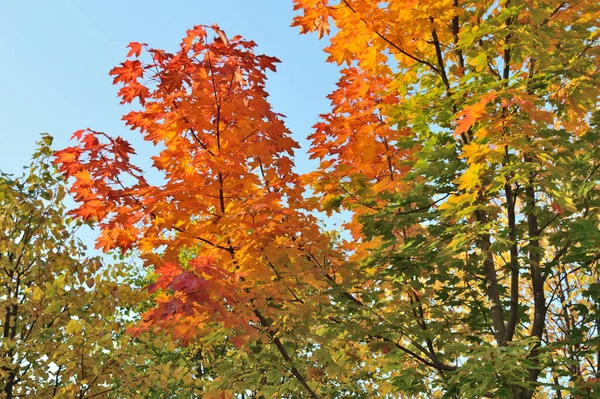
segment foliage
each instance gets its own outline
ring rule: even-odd
[[[183,343],[194,342],[211,367],[200,374],[211,394],[228,396],[233,391],[259,392],[269,397],[275,392],[294,392],[298,390],[294,377],[308,391],[313,391],[295,364],[309,353],[303,351],[310,339],[308,317],[327,297],[312,296],[310,302],[304,299],[326,286],[327,278],[333,278],[314,256],[330,251],[328,241],[320,235],[313,217],[308,214],[297,175],[293,173],[291,156],[297,145],[290,137],[280,115],[271,110],[264,87],[266,71],[275,69],[276,58],[253,54],[255,44],[238,36],[228,39],[219,28],[198,26],[187,32],[178,52],[173,54],[138,43],[130,43],[129,59],[111,71],[124,103],[137,99],[142,108],[124,115],[125,122],[156,146],[157,152],[152,158],[153,170],[160,173],[160,184],[152,184],[130,160],[134,150],[124,139],[89,130],[74,133],[80,145],[56,152],[56,159],[61,171],[75,180],[71,190],[81,205],[72,213],[85,220],[98,220],[101,231],[97,246],[103,249],[134,250],[157,274],[157,281],[149,287],[155,294],[156,307],[144,313],[142,322],[132,331],[136,334],[154,327],[165,329]]]
[[[133,271],[127,264],[104,265],[98,257],[84,257],[85,248],[74,234],[82,223],[70,221],[65,214],[66,185],[50,162],[52,137],[43,135],[27,173],[17,178],[4,174],[0,175],[0,315],[0,397],[8,399],[20,397],[51,398],[133,398],[151,390],[161,398],[189,386],[190,371],[184,369],[195,362],[185,362],[185,356],[164,343],[169,338],[159,334],[141,336],[136,340],[125,334],[126,325],[135,314],[136,308],[147,302],[147,294],[127,284]],[[162,369],[177,371],[174,377]]]
[[[111,287],[123,291],[123,287],[109,284],[106,274],[101,272],[99,259],[82,259],[82,247],[73,236],[75,228],[65,224],[63,199],[66,193],[65,187],[49,162],[51,137],[45,135],[42,140],[27,174],[19,179],[3,174],[0,181],[1,221],[2,222],[0,296],[2,313],[1,388],[5,398],[28,396],[45,397],[88,397],[104,390],[103,386],[111,381],[111,359],[102,350],[113,345],[112,331],[118,335],[119,325],[101,320],[109,317],[120,297],[110,292]]]
[[[152,165],[161,178],[150,183],[149,174],[132,164],[133,149],[124,139],[91,130],[75,132],[78,144],[55,153],[60,170],[74,181],[71,189],[80,205],[72,214],[83,220],[98,221],[102,232],[96,244],[104,250],[136,251],[157,274],[154,305],[132,331],[138,335],[156,328],[169,333],[201,362],[193,380],[204,398],[241,396],[260,397],[513,397],[589,397],[598,396],[600,311],[597,263],[599,254],[599,58],[598,1],[583,0],[575,3],[555,1],[295,0],[295,26],[329,36],[328,61],[346,65],[331,99],[333,108],[315,127],[310,154],[321,161],[317,171],[300,177],[292,172],[293,142],[279,114],[271,111],[264,85],[267,71],[274,71],[276,59],[254,53],[255,44],[238,36],[228,39],[217,26],[191,28],[175,54],[131,42],[127,61],[111,71],[124,104],[135,100],[140,107],[124,116],[126,123],[156,147]],[[313,212],[350,210],[349,241],[320,231]],[[302,191],[310,183],[313,198]]]
[[[352,230],[362,272],[354,284],[358,295],[378,317],[349,309],[343,315],[359,323],[367,332],[382,328],[388,338],[412,351],[402,357],[403,367],[389,363],[381,370],[394,376],[391,392],[400,391],[412,395],[455,397],[532,397],[547,397],[554,390],[554,396],[590,397],[598,394],[599,363],[598,252],[599,67],[598,2],[526,1],[296,1],[300,13],[293,22],[304,31],[327,32],[332,21],[336,29],[326,50],[332,62],[348,64],[342,71],[339,87],[331,96],[332,112],[324,116],[312,137],[312,156],[321,160],[321,167],[309,177],[317,194],[336,199],[336,206],[353,212]],[[361,247],[376,247],[364,256]]]

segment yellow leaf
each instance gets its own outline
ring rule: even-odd
[[[194,382],[193,377],[191,373],[186,373],[182,378],[183,383],[186,385],[190,385]]]
[[[33,290],[33,300],[36,301],[40,299],[44,296],[44,291],[38,287],[35,287]]]
[[[156,337],[153,341],[153,345],[157,348],[162,348],[164,344],[164,341],[158,337]]]
[[[82,327],[82,326],[79,320],[71,319],[67,324],[65,328],[65,332],[68,334],[72,334],[81,331]]]
[[[471,164],[467,171],[463,175],[459,177],[459,189],[467,191],[471,190],[480,184],[480,178],[483,167],[483,165],[479,164]]]
[[[169,340],[165,343],[167,351],[174,351],[177,346],[174,341]]]
[[[142,355],[140,355],[136,357],[135,360],[136,365],[141,366],[145,364],[145,357]]]

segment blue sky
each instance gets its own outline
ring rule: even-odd
[[[112,86],[108,71],[125,59],[127,44],[132,41],[146,42],[153,47],[175,50],[186,30],[197,24],[218,24],[230,36],[239,34],[258,43],[258,51],[281,59],[277,74],[270,74],[267,87],[275,111],[286,115],[288,127],[303,147],[296,155],[298,172],[310,171],[316,164],[307,161],[305,139],[320,114],[329,110],[329,101],[325,97],[333,90],[337,75],[337,67],[325,63],[324,41],[319,42],[315,35],[299,35],[298,29],[289,27],[294,14],[291,0],[204,0],[188,1],[126,0],[83,1],[77,0],[29,1],[5,0],[0,15],[0,51],[3,61],[0,65],[0,171],[18,174],[27,163],[41,132],[47,132],[55,136],[55,149],[66,147],[72,132],[87,127],[134,141],[137,133],[129,131],[120,118],[128,110],[119,105],[116,86]]]

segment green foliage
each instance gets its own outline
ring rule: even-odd
[[[43,135],[25,176],[18,177],[2,174],[0,180],[0,397],[8,399],[18,397],[55,398],[103,398],[168,397],[176,385],[183,386],[187,381],[184,357],[172,347],[170,351],[164,348],[166,338],[159,334],[150,343],[148,334],[135,339],[124,332],[137,308],[147,302],[147,294],[132,287],[127,281],[132,279],[133,269],[125,263],[105,265],[99,257],[85,257],[85,248],[74,233],[83,225],[66,217],[66,185],[50,162],[52,137]],[[135,396],[142,391],[153,392],[150,396]],[[175,363],[179,366],[171,375],[167,373]]]

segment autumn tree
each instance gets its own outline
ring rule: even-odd
[[[202,397],[229,397],[235,393],[272,396],[276,392],[289,395],[301,391],[317,398],[315,382],[308,381],[323,374],[316,368],[312,369],[308,316],[329,298],[316,296],[332,278],[329,269],[313,256],[332,252],[327,237],[321,235],[305,201],[298,177],[292,170],[292,154],[298,143],[292,140],[280,114],[272,112],[265,89],[266,71],[274,71],[277,59],[254,53],[255,44],[238,36],[229,38],[217,27],[196,26],[188,31],[175,54],[139,43],[131,43],[127,61],[110,71],[124,104],[135,101],[141,106],[124,116],[125,123],[155,146],[155,153],[150,155],[155,178],[133,164],[134,150],[125,139],[90,130],[75,132],[78,145],[56,152],[56,160],[63,174],[75,179],[71,189],[80,206],[72,212],[78,219],[98,221],[101,232],[96,246],[104,250],[135,251],[158,277],[149,288],[155,295],[155,307],[147,312],[132,333],[157,329],[168,331],[181,343],[196,346],[201,365],[193,377],[202,384]]]
[[[255,44],[238,36],[229,39],[217,26],[191,28],[175,54],[133,42],[126,61],[111,71],[123,102],[139,104],[123,120],[156,148],[151,157],[153,176],[133,164],[134,150],[126,140],[88,129],[74,133],[78,144],[55,153],[61,171],[74,181],[71,190],[80,205],[73,213],[80,219],[98,221],[102,232],[96,246],[105,250],[136,251],[158,277],[150,287],[156,302],[132,331],[136,334],[155,329],[169,331],[177,342],[194,347],[201,364],[193,377],[201,397],[364,397],[514,397],[592,397],[598,394],[599,355],[598,210],[598,14],[598,2],[458,1],[295,0],[295,26],[329,36],[329,61],[344,65],[337,90],[331,95],[332,109],[315,127],[310,153],[321,162],[318,170],[300,178],[292,172],[293,142],[279,114],[271,110],[265,89],[266,71],[273,71],[276,59],[254,53]],[[312,211],[349,210],[348,237],[321,231]],[[312,199],[302,189],[310,183]]]
[[[349,304],[339,316],[359,325],[366,335],[378,330],[392,348],[380,370],[386,391],[426,397],[593,397],[599,394],[600,360],[599,356],[598,213],[599,121],[599,6],[597,1],[387,1],[365,0],[319,1],[295,0],[299,14],[293,22],[304,32],[317,31],[321,37],[329,34],[331,23],[335,26],[326,49],[331,63],[344,64],[337,90],[331,94],[332,109],[315,128],[310,154],[322,162],[318,170],[309,176],[315,191],[326,199],[324,209],[345,209],[353,213],[351,229],[360,273],[351,288],[362,304]]]

